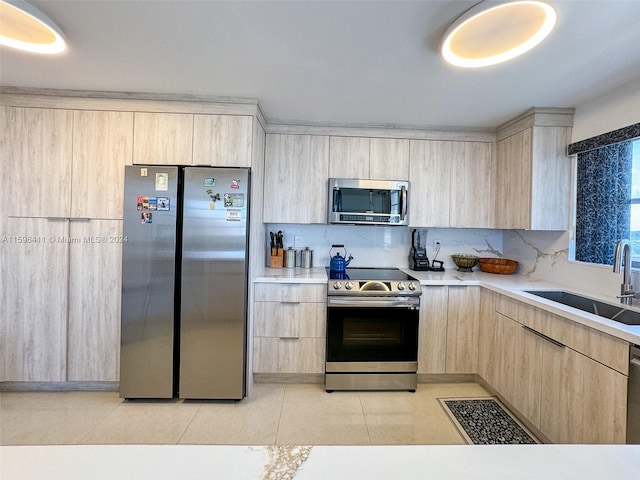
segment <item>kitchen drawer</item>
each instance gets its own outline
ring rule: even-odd
[[[502,295],[497,295],[495,302],[495,311],[501,314],[514,320],[518,320],[518,311],[520,302],[509,297]]]
[[[254,301],[260,302],[313,303],[326,303],[326,284],[312,284],[290,283],[283,284],[279,283],[256,283],[255,288]]]
[[[520,303],[517,321],[554,340],[625,375],[628,375],[629,344],[625,341],[538,308],[524,303]]]
[[[324,373],[325,355],[325,338],[307,338],[297,337],[289,338],[255,337],[254,342],[254,373],[289,373],[293,374],[310,373]]]
[[[326,327],[326,305],[322,303],[292,303],[270,302],[254,302],[254,335],[262,337],[325,337]]]

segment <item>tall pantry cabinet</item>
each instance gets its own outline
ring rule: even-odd
[[[133,113],[1,106],[2,130],[0,145],[3,212],[0,221],[0,273],[3,285],[0,301],[2,381],[60,382],[69,381],[117,381],[120,283],[119,275],[122,235],[121,214],[124,164],[131,164],[133,125]]]

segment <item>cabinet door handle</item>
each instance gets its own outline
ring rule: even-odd
[[[85,222],[89,222],[91,219],[87,217],[75,217],[53,216],[49,216],[44,218],[48,219],[46,220],[53,221],[74,221]]]
[[[561,348],[567,347],[563,344],[539,332],[525,325],[522,325],[523,328],[528,331],[549,342]]]
[[[281,337],[283,336],[279,337],[281,341],[282,340],[299,340],[299,337]]]
[[[297,305],[301,302],[297,301],[282,301],[279,303],[283,304],[288,305]]]

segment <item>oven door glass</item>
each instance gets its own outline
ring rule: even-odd
[[[352,308],[330,307],[327,311],[327,362],[384,362],[417,361],[418,329],[419,310],[407,308],[388,308],[370,307]]]

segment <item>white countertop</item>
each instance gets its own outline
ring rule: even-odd
[[[266,268],[255,277],[253,282],[266,283],[327,283],[328,279],[327,273],[325,267],[316,267],[308,269],[297,267],[295,268]]]
[[[70,446],[32,446],[0,447],[0,477],[4,480],[45,480],[134,478],[140,480],[191,480],[211,478],[266,480],[304,479],[323,480],[329,479],[372,480],[402,479],[407,480],[432,478],[442,480],[464,479],[489,480],[503,479],[570,480],[598,479],[625,480],[637,477],[640,466],[640,445],[515,445],[493,446],[328,446],[298,447],[162,445],[74,445]]]
[[[618,304],[618,300],[614,298],[596,295],[571,288],[567,288],[560,284],[540,280],[521,275],[499,275],[475,271],[469,273],[448,269],[444,272],[414,271],[407,268],[401,268],[401,270],[417,279],[422,286],[458,285],[463,286],[477,285],[526,303],[635,344],[640,344],[640,325],[636,326],[627,325],[592,314],[527,293],[526,290],[563,290],[609,303]],[[325,267],[316,267],[311,269],[296,268],[290,269],[276,269],[266,268],[253,280],[257,282],[290,283],[325,283],[329,280]],[[632,309],[640,312],[640,308],[632,306]]]

